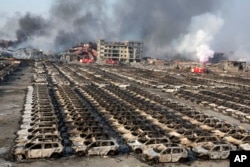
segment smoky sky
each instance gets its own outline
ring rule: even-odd
[[[114,10],[118,15],[121,26],[121,35],[125,37],[130,35],[132,31],[137,29],[139,33],[140,38],[146,39],[152,37],[158,39],[156,44],[160,44],[163,42],[168,41],[177,36],[179,33],[184,32],[192,16],[198,15],[202,13],[211,11],[213,7],[212,1],[199,1],[195,0],[188,1],[176,0],[174,1],[170,0],[166,0],[148,1],[146,4],[144,0],[136,0],[138,1],[131,0],[125,1],[130,5],[123,9],[123,5],[118,4],[119,6]],[[124,15],[128,7],[131,12]]]
[[[19,28],[16,32],[16,37],[18,41],[25,41],[32,37],[37,35],[38,36],[44,35],[45,32],[47,27],[45,19],[44,19],[40,16],[31,15],[30,13],[27,13],[24,17],[20,18],[18,22],[19,24]]]
[[[135,40],[139,38],[139,39],[144,41],[146,51],[152,56],[158,56],[162,53],[158,53],[160,49],[169,45],[174,38],[178,37],[179,34],[184,33],[189,23],[192,16],[199,15],[205,12],[209,12],[214,10],[214,5],[213,1],[197,0],[186,1],[180,0],[165,0],[149,1],[139,0],[135,1],[133,0],[129,0],[123,3],[129,4],[126,8],[122,7],[126,5],[117,4],[117,8],[115,8],[115,13],[117,13],[121,26],[119,36],[124,39],[128,37]],[[126,13],[127,9],[131,12]]]
[[[190,23],[193,17],[201,15],[205,13],[210,13],[222,18],[225,23],[221,31],[214,38],[212,46],[217,51],[226,51],[237,50],[240,48],[246,52],[250,51],[250,42],[247,42],[247,37],[243,33],[248,33],[248,29],[250,24],[247,10],[250,4],[247,0],[241,0],[237,1],[231,0],[157,0],[92,0],[55,0],[48,11],[48,16],[46,17],[32,13],[28,13],[23,16],[16,17],[12,22],[6,21],[5,28],[0,30],[0,38],[5,37],[14,37],[10,34],[16,34],[16,40],[23,41],[22,46],[29,45],[47,51],[63,51],[80,42],[95,41],[99,39],[124,41],[122,40],[135,40],[144,42],[145,56],[158,57],[165,57],[169,55],[169,48],[174,41],[188,32],[187,28],[190,27]],[[234,31],[239,37],[233,37]],[[7,31],[9,26],[11,26],[11,31]],[[15,29],[13,25],[17,25]]]

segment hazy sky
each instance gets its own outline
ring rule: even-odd
[[[11,19],[10,20],[16,15],[23,15],[29,12],[30,13],[38,15],[42,15],[44,17],[48,17],[49,13],[48,12],[53,1],[54,0],[0,0],[0,27],[4,26],[6,22],[7,19]]]
[[[50,6],[53,1],[54,0],[0,0],[1,5],[0,6],[0,13],[5,13],[9,14],[17,12],[24,14],[27,12],[35,13],[40,14],[46,15]]]

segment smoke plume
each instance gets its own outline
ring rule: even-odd
[[[21,43],[19,47],[31,46],[46,51],[62,51],[82,41],[95,41],[100,38],[108,40],[140,40],[144,42],[144,55],[147,56],[164,58],[173,56],[177,54],[190,58],[204,62],[216,51],[229,53],[234,52],[234,54],[230,54],[233,59],[243,59],[249,60],[250,47],[249,36],[249,32],[250,24],[248,8],[250,4],[248,0],[235,1],[233,0],[191,0],[187,1],[179,0],[159,0],[155,1],[149,0],[121,0],[117,1],[113,0],[55,0],[50,8],[46,17],[32,13],[28,13],[24,15],[17,13],[13,16],[3,15],[7,20],[0,30],[0,39],[7,38],[20,41]],[[15,38],[13,34],[16,34]]]
[[[213,41],[215,36],[219,31],[223,25],[224,21],[221,18],[211,14],[207,13],[199,16],[192,17],[191,22],[191,23],[188,28],[188,34],[185,35],[179,39],[174,41],[173,44],[178,53],[190,55],[196,55],[196,57],[201,63],[205,63],[206,62],[211,58],[213,57],[214,53],[214,52],[210,47],[210,46]]]
[[[19,41],[23,41],[23,46],[28,45],[39,48],[39,49],[60,51],[68,48],[81,41],[95,41],[100,38],[103,38],[107,40],[140,40],[144,41],[146,51],[148,55],[156,56],[155,49],[158,53],[158,56],[163,54],[162,49],[167,45],[179,34],[184,31],[191,16],[199,14],[203,12],[210,11],[212,7],[212,2],[192,0],[188,2],[184,1],[160,0],[156,3],[150,0],[140,0],[136,1],[132,0],[115,1],[111,0],[104,1],[100,0],[87,0],[83,1],[79,0],[55,0],[49,11],[49,15],[47,19],[45,19],[41,16],[31,14],[27,14],[18,20],[19,26],[16,30],[16,37]],[[192,5],[192,2],[197,4],[199,7]]]

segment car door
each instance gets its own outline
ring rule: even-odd
[[[160,155],[159,160],[161,162],[171,162],[171,148],[169,148],[165,149]]]
[[[88,146],[87,150],[87,154],[90,155],[99,155],[101,144],[101,143],[96,141],[96,142],[93,143]]]
[[[173,148],[172,151],[171,158],[171,162],[178,162],[181,157],[182,153],[182,149],[180,148]]]
[[[211,150],[210,154],[210,158],[213,159],[220,159],[221,157],[221,146],[218,145],[216,146]]]
[[[47,143],[42,146],[44,146],[42,152],[42,157],[45,158],[46,157],[50,157],[50,156],[52,153],[54,149],[52,144],[51,143]]]
[[[40,144],[36,144],[32,146],[28,149],[28,158],[41,158],[42,156],[42,145]]]
[[[228,158],[230,154],[230,150],[231,150],[229,145],[224,145],[222,146],[221,147],[221,151],[220,158],[223,159],[227,159]]]
[[[109,141],[104,141],[100,144],[102,145],[99,147],[99,155],[107,155],[107,154],[111,148],[111,145]]]

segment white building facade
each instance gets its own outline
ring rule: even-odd
[[[108,42],[104,40],[100,39],[102,40],[98,40],[97,45],[98,59],[103,60],[109,60],[107,59],[117,60],[121,62],[127,62],[125,63],[132,62],[140,62],[143,56],[143,42],[137,41],[133,41],[115,42]]]

